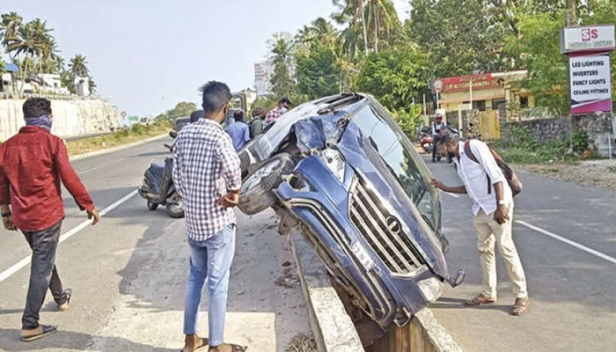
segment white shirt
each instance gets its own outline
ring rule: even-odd
[[[505,201],[512,201],[512,192],[501,169],[497,164],[488,146],[483,142],[476,140],[471,140],[469,147],[479,163],[476,162],[469,158],[464,149],[464,142],[459,142],[459,149],[460,159],[454,158],[457,168],[457,174],[463,182],[467,192],[473,202],[472,211],[476,216],[481,208],[486,214],[490,214],[496,211],[497,205],[496,195],[493,184],[503,182],[504,196]],[[491,183],[488,186],[488,175]],[[491,193],[487,192],[490,186]]]

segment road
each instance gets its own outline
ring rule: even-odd
[[[80,213],[65,190],[67,215],[63,225],[63,241],[59,247],[56,264],[65,285],[75,290],[71,311],[58,313],[49,293],[41,316],[43,324],[59,324],[60,331],[54,335],[29,344],[20,342],[21,315],[27,290],[29,272],[28,257],[30,252],[22,235],[0,230],[0,351],[156,351],[163,352],[180,350],[183,344],[182,332],[184,289],[188,265],[188,251],[182,221],[169,218],[163,209],[153,212],[147,210],[144,201],[134,192],[141,183],[144,170],[153,158],[161,159],[168,155],[162,145],[166,140],[159,140],[109,154],[75,161],[73,165],[89,190],[98,208],[106,213],[97,226],[87,225],[84,213]],[[288,239],[277,234],[272,227],[272,214],[266,213],[252,218],[239,215],[236,254],[231,276],[226,336],[229,342],[250,346],[248,351],[284,351],[288,342],[297,334],[310,334],[307,312],[296,275]],[[200,332],[207,336],[207,314],[204,307],[200,319]],[[290,287],[277,286],[276,282],[286,284]]]
[[[465,351],[475,352],[582,351],[613,351],[616,344],[616,251],[616,192],[571,184],[519,172],[524,189],[516,199],[514,237],[526,274],[532,302],[529,313],[521,318],[509,315],[514,299],[504,264],[498,255],[498,303],[475,308],[464,307],[463,301],[480,292],[481,275],[475,234],[471,219],[470,202],[467,196],[442,195],[444,231],[451,244],[448,260],[451,273],[462,267],[469,273],[464,284],[454,289],[448,289],[442,298],[432,306],[435,315],[441,324],[445,326]],[[428,164],[434,175],[447,184],[459,185],[453,164]]]

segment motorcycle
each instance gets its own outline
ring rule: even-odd
[[[420,142],[420,143],[422,147],[427,154],[432,154],[433,142],[432,130],[430,126],[429,126],[420,130],[420,136],[419,134]]]
[[[148,210],[154,211],[160,206],[165,206],[170,217],[175,218],[184,218],[184,212],[181,199],[172,181],[173,157],[166,157],[163,162],[157,161],[152,161],[144,174],[143,184],[138,190],[139,195],[146,200]],[[172,131],[168,134],[174,139],[177,135],[176,131]],[[172,153],[173,145],[164,144]]]

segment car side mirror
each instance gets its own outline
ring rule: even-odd
[[[170,137],[175,139],[177,136],[177,132],[175,131],[170,131],[169,134]]]

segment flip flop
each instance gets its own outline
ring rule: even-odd
[[[244,352],[248,350],[248,346],[241,346],[233,344],[223,344],[231,347],[231,352]]]
[[[42,332],[38,334],[27,336],[23,336],[22,335],[21,340],[25,342],[30,342],[39,339],[57,332],[57,328],[55,326],[47,325],[42,325]],[[38,329],[33,329],[36,330]]]
[[[199,347],[197,347],[193,352],[206,351],[206,348],[209,348],[208,342],[209,344],[209,339],[207,338],[201,338],[201,339],[203,343],[204,344]],[[179,351],[182,352],[184,352],[184,349],[183,349]]]

